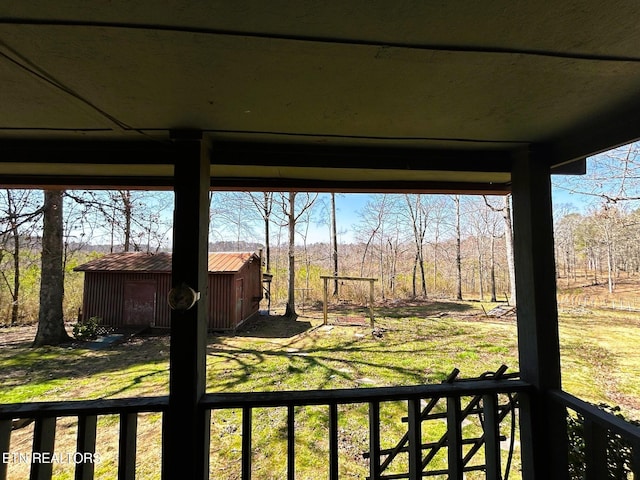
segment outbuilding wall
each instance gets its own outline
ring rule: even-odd
[[[125,291],[128,286],[153,283],[155,287],[154,315],[151,326],[169,329],[171,312],[167,302],[167,296],[171,286],[171,277],[169,273],[100,272],[86,271],[84,281],[82,318],[100,317],[102,325],[121,327],[126,325]],[[209,291],[209,300],[208,325],[210,330],[231,330],[236,328],[244,321],[257,314],[262,291],[259,260],[245,264],[238,272],[226,273],[210,273],[208,285]],[[243,282],[243,288],[237,288],[239,282]]]

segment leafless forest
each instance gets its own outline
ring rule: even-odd
[[[465,298],[515,302],[510,279],[511,226],[510,197],[398,194],[371,194],[356,209],[348,210],[349,194],[270,192],[212,192],[210,200],[211,250],[262,250],[265,271],[273,274],[272,305],[287,305],[291,310],[322,299],[321,275],[343,275],[375,278],[375,301],[386,302],[409,298]],[[560,286],[574,284],[605,284],[609,292],[614,292],[619,279],[637,275],[640,268],[640,212],[638,208],[640,172],[636,163],[637,143],[591,158],[587,176],[554,178],[554,186],[569,202],[555,202],[556,263]],[[111,251],[139,251],[151,254],[171,249],[173,200],[171,192],[117,191],[65,191],[63,199],[63,227],[64,319],[73,321],[81,304],[82,276],[72,269],[89,258]],[[0,194],[0,324],[35,323],[38,319],[42,240],[43,192],[35,190],[4,190]],[[358,301],[364,286],[349,281],[331,284],[332,296]]]

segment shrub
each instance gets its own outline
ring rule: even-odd
[[[76,339],[81,340],[91,340],[97,338],[98,334],[98,326],[101,320],[101,317],[91,317],[88,319],[79,321],[73,325],[73,334]]]
[[[567,425],[569,449],[569,479],[574,480],[583,480],[585,473],[585,451],[584,428],[584,418],[580,413],[575,416],[568,414]],[[607,479],[615,480],[620,479],[626,479],[631,472],[632,458],[632,449],[630,444],[619,435],[609,432],[607,436]],[[633,420],[627,420],[620,412],[620,407],[601,403],[596,406],[606,412],[640,427],[640,422]]]

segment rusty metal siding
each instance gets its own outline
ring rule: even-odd
[[[157,288],[155,320],[153,326],[170,329],[170,309],[166,300],[171,286],[171,272],[100,271],[87,268],[85,272],[83,299],[83,314],[85,318],[96,316],[102,318],[102,324],[119,327],[124,325],[124,291],[126,283],[130,281],[155,281]],[[249,317],[256,313],[259,307],[259,298],[262,292],[260,260],[256,257],[252,260],[250,255],[237,272],[219,273],[210,273],[208,284],[209,293],[208,326],[209,330],[225,330],[234,329]],[[244,289],[243,307],[240,316],[236,312],[236,281],[239,277],[243,279]],[[245,255],[235,255],[225,254],[217,258],[223,262],[217,265],[218,268],[232,268],[231,263],[239,258],[245,259]]]
[[[262,293],[261,270],[261,266],[259,261],[253,261],[245,264],[241,270],[236,274],[236,278],[244,278],[244,284],[243,315],[241,319],[236,319],[236,326],[258,312],[259,308],[259,303]]]
[[[209,319],[208,326],[210,330],[231,329],[235,328],[235,322],[233,316],[235,297],[233,287],[233,281],[234,275],[226,274],[210,274],[208,283],[209,287]]]
[[[85,276],[83,299],[84,308],[83,313],[83,318],[98,317],[102,319],[101,324],[115,326],[122,326],[124,322],[123,310],[124,306],[124,289],[127,281],[151,281],[156,283],[158,301],[156,305],[155,320],[155,326],[164,327],[170,327],[170,312],[166,300],[170,285],[170,275],[165,273],[153,274],[140,274],[129,272],[117,272],[113,273],[107,272],[94,272],[86,271]]]

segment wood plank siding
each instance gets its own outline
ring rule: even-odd
[[[82,314],[83,318],[99,317],[103,326],[123,327],[129,324],[148,324],[153,327],[170,328],[170,309],[167,302],[167,296],[171,286],[171,271],[158,271],[170,267],[170,255],[161,253],[165,258],[149,259],[149,255],[137,253],[111,254],[75,268],[85,273]],[[243,322],[257,313],[262,292],[261,267],[260,257],[252,253],[237,253],[232,254],[220,253],[210,254],[209,265],[210,272],[208,281],[209,295],[208,324],[209,330],[231,330],[236,328]],[[153,314],[147,322],[143,315],[137,316],[132,312],[132,305],[140,305],[141,300],[132,296],[137,292],[148,292],[148,285],[154,285]],[[139,269],[152,268],[157,271],[137,271]]]

